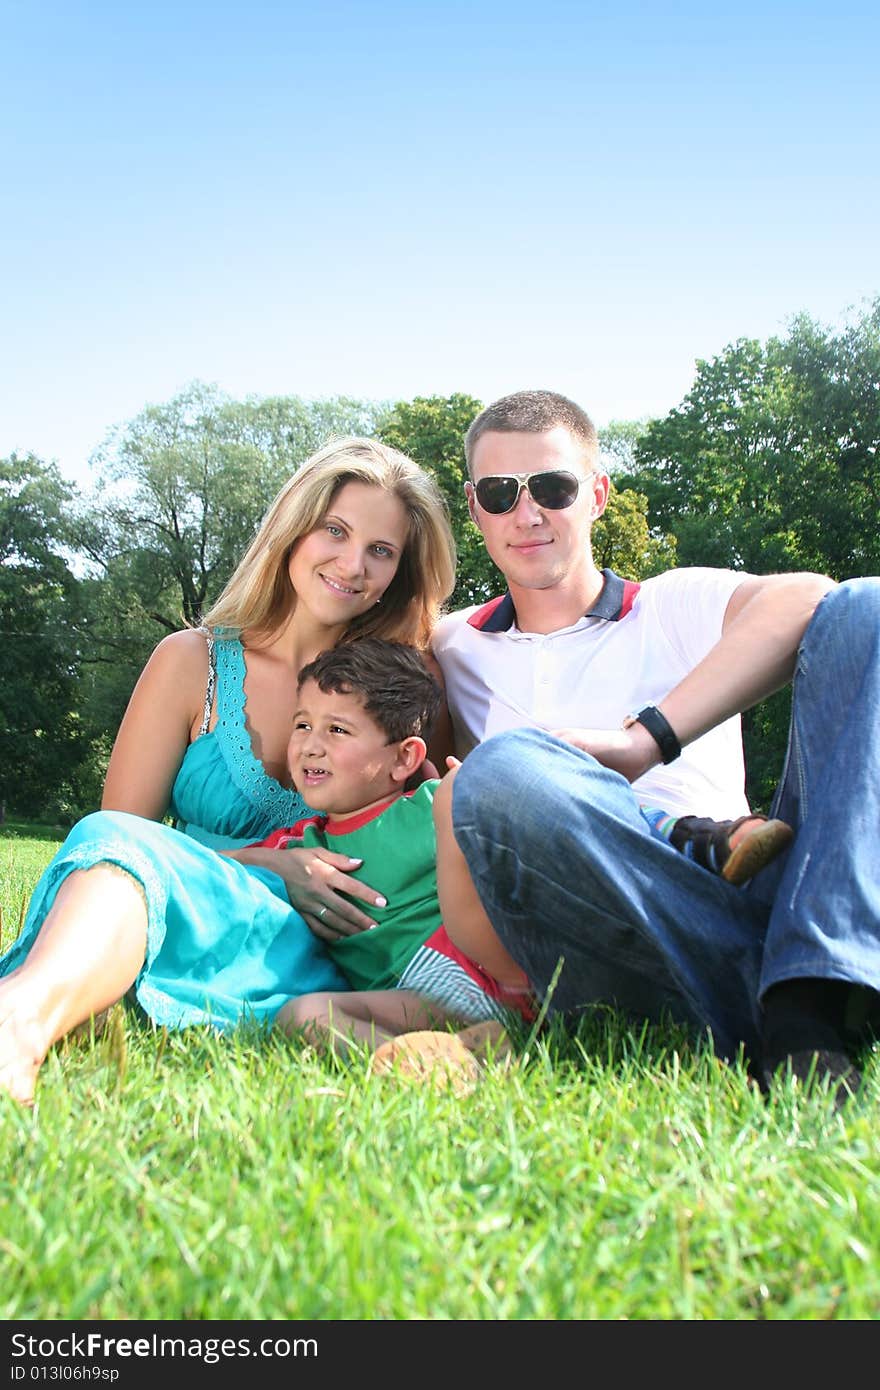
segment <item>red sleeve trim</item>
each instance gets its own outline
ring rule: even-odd
[[[273,849],[286,848],[290,840],[301,839],[306,827],[314,825],[323,830],[328,818],[322,814],[303,818],[292,826],[279,828],[263,839],[245,846],[247,848],[254,848],[259,847]]]

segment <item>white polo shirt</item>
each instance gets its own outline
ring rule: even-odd
[[[698,567],[672,570],[636,585],[604,569],[605,585],[589,613],[573,625],[549,634],[524,633],[516,627],[514,606],[509,594],[484,605],[446,615],[437,626],[432,645],[443,672],[459,757],[494,733],[519,727],[618,729],[627,714],[662,700],[719,640],[728,600],[745,576],[734,571]],[[632,785],[640,801],[675,812],[731,819],[747,812],[740,718],[736,715],[687,746],[672,765],[659,764]]]

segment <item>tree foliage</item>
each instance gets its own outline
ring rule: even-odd
[[[755,573],[812,570],[841,579],[880,571],[880,299],[835,331],[802,314],[792,320],[787,337],[736,341],[714,359],[698,362],[695,383],[681,404],[663,419],[651,422],[635,444],[635,468],[618,481],[646,495],[653,524],[677,537],[679,564],[729,567]],[[783,761],[791,697],[785,692],[746,715],[745,730],[750,797],[755,805],[766,807]]]
[[[457,582],[449,607],[456,608],[486,601],[503,587],[503,580],[486,551],[479,531],[470,519],[464,487],[467,477],[463,440],[468,427],[482,407],[480,400],[457,392],[449,397],[417,397],[408,402],[397,402],[379,422],[378,434],[383,441],[407,454],[435,477],[446,503],[457,548]]]
[[[615,477],[632,472],[636,466],[636,452],[638,444],[647,429],[649,420],[643,419],[636,421],[626,421],[614,420],[598,430],[600,457],[604,468]]]
[[[646,494],[653,523],[677,536],[679,563],[716,565],[756,572],[815,570],[839,579],[880,572],[880,300],[837,333],[802,315],[793,319],[788,336],[767,341],[739,340],[710,361],[698,361],[695,383],[681,405],[661,420],[651,422],[635,446],[636,467],[622,483]]]
[[[592,548],[595,561],[600,568],[607,567],[627,578],[640,580],[674,567],[676,560],[676,544],[674,536],[663,534],[649,527],[647,498],[634,490],[619,491],[612,480],[608,504],[604,515],[594,523],[592,534]]]
[[[5,806],[30,815],[78,798],[77,781],[90,751],[79,713],[79,630],[81,613],[79,587],[66,556],[71,490],[54,468],[30,455],[0,459],[0,767],[0,819]]]
[[[150,406],[110,438],[95,458],[99,479],[81,541],[104,572],[113,571],[117,591],[126,586],[131,600],[154,625],[156,638],[187,623],[194,625],[228,578],[278,489],[306,457],[333,436],[373,431],[375,409],[345,398],[308,404],[293,396],[236,402],[215,389],[197,383],[167,403]]]

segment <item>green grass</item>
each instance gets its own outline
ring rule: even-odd
[[[365,1062],[337,1067],[296,1039],[156,1033],[120,1006],[103,1037],[61,1043],[44,1067],[34,1111],[0,1098],[2,1197],[0,1319],[756,1319],[876,1318],[880,1312],[880,1072],[870,1056],[864,1097],[841,1116],[825,1098],[782,1086],[769,1105],[738,1068],[724,1067],[673,1029],[629,1033],[613,1013],[600,1011],[572,1038],[554,1030],[508,1065],[490,1064],[475,1092],[464,1098],[369,1076]],[[50,842],[0,839],[4,945],[15,935],[23,899],[53,850]]]

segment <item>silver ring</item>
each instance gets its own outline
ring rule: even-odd
[[[329,910],[327,904],[319,911],[318,915],[319,919],[323,919],[328,910]]]

